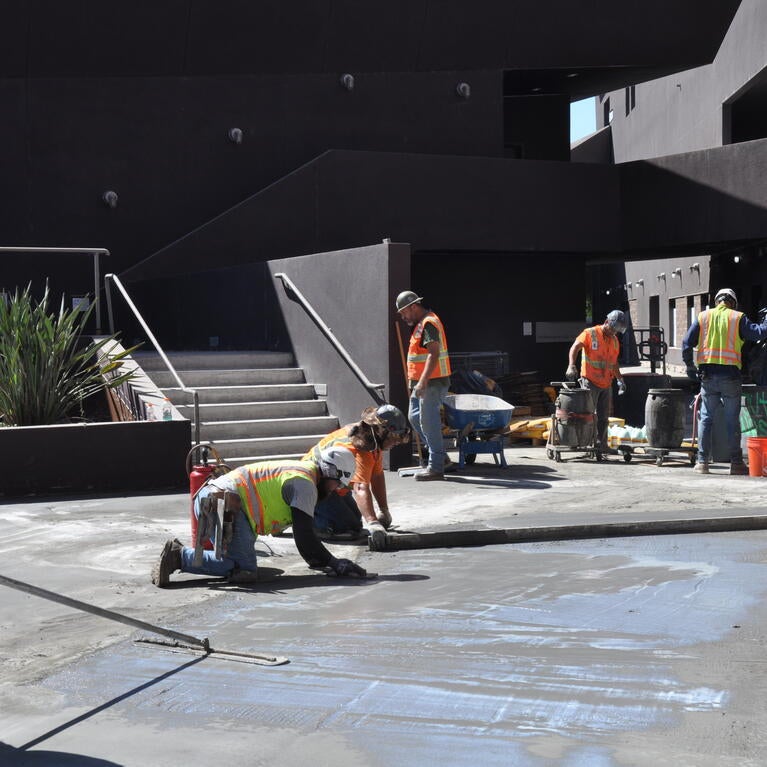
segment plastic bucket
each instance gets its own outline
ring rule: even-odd
[[[680,447],[684,438],[685,424],[685,395],[683,390],[679,389],[664,388],[648,390],[645,408],[645,428],[649,446],[667,449],[675,449]]]
[[[767,476],[767,437],[747,437],[747,443],[749,470],[749,476],[756,477],[760,477]]]

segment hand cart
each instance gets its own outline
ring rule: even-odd
[[[488,395],[472,394],[447,395],[444,402],[444,415],[448,427],[456,432],[455,437],[456,447],[459,453],[459,468],[464,468],[466,464],[474,463],[477,454],[484,453],[492,454],[496,465],[507,467],[504,452],[504,431],[510,423],[514,407],[500,398]]]

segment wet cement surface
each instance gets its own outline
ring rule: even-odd
[[[441,765],[556,765],[560,766],[763,764],[764,682],[765,592],[767,588],[767,532],[670,536],[363,554],[360,562],[382,573],[376,582],[287,575],[250,589],[228,589],[217,598],[189,605],[172,628],[211,639],[212,646],[290,657],[290,665],[267,668],[142,648],[127,640],[92,653],[35,683],[19,686],[14,707],[3,712],[2,764],[167,765],[224,761],[250,765]],[[49,755],[78,754],[76,762]]]

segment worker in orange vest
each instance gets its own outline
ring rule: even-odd
[[[304,456],[304,460],[314,458],[330,446],[338,446],[348,449],[355,457],[355,469],[349,487],[341,487],[320,501],[315,511],[314,520],[315,527],[321,538],[331,540],[358,536],[362,531],[363,521],[368,531],[371,550],[382,550],[386,544],[386,530],[392,525],[392,517],[389,511],[383,465],[383,452],[410,439],[410,426],[401,410],[389,403],[376,407],[369,407],[363,411],[359,422],[346,425],[328,434]],[[379,506],[376,512],[375,503]]]
[[[423,298],[408,289],[396,297],[395,308],[401,318],[413,328],[407,355],[407,374],[411,393],[408,416],[413,427],[429,451],[427,467],[415,474],[416,481],[444,480],[444,472],[453,468],[447,457],[443,444],[442,426],[440,409],[449,388],[451,371],[445,330],[439,317],[422,305]]]
[[[749,471],[743,461],[741,442],[740,415],[742,388],[742,348],[745,340],[761,341],[767,338],[767,322],[758,325],[749,321],[745,314],[737,311],[737,297],[733,290],[723,287],[714,298],[715,307],[701,312],[688,329],[682,344],[682,358],[686,364],[688,377],[701,382],[700,396],[701,400],[698,456],[694,469],[697,473],[708,474],[712,451],[713,420],[718,408],[723,405],[729,447],[731,475],[746,475]],[[693,361],[693,349],[697,347],[697,368]]]
[[[566,380],[574,381],[580,377],[576,363],[578,354],[582,353],[580,376],[581,385],[591,391],[593,407],[596,415],[596,447],[606,450],[608,446],[607,437],[612,396],[612,380],[617,379],[618,395],[625,394],[626,386],[618,362],[620,347],[618,335],[626,331],[627,320],[623,311],[613,310],[607,316],[604,322],[600,325],[584,329],[575,340],[569,351]]]

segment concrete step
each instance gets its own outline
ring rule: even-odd
[[[335,417],[324,416],[315,418],[295,418],[209,422],[201,421],[200,431],[201,441],[214,442],[220,439],[227,440],[293,437],[309,432],[326,434],[338,428],[338,421]]]
[[[225,403],[291,401],[296,400],[312,400],[316,399],[314,387],[310,384],[283,384],[279,385],[230,386],[195,387],[198,393],[200,404],[218,404]],[[192,396],[177,388],[164,388],[163,393],[175,404],[191,404]]]
[[[288,352],[258,351],[174,351],[165,353],[177,371],[210,369],[214,370],[227,369],[274,368],[296,366],[293,354]],[[145,371],[168,370],[158,353],[152,351],[136,351],[132,356]]]
[[[304,371],[299,368],[256,368],[254,369],[232,369],[176,370],[186,387],[195,388],[217,386],[241,386],[298,384],[305,383]],[[155,370],[147,374],[159,389],[176,386],[176,380],[170,371]]]
[[[235,460],[246,462],[265,460],[265,456],[302,456],[321,439],[326,436],[326,432],[315,434],[282,437],[267,437],[251,439],[227,439],[217,440],[212,443],[220,454],[226,463]]]
[[[200,417],[201,423],[224,421],[295,418],[310,418],[327,415],[327,408],[325,400],[287,400],[272,402],[254,402],[207,404],[200,405]],[[194,421],[193,405],[176,405],[176,409],[187,419]]]

